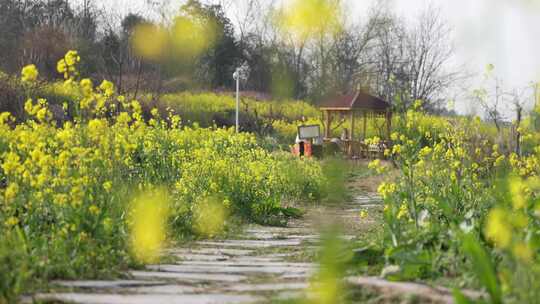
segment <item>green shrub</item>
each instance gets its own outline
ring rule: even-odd
[[[32,274],[30,264],[30,259],[27,245],[24,237],[19,229],[15,229],[10,231],[2,231],[0,228],[0,303],[18,303],[19,301],[18,297],[25,289],[27,283]]]

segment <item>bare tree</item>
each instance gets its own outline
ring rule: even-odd
[[[407,84],[409,80],[407,70],[406,38],[406,30],[402,21],[387,11],[385,11],[374,20],[376,36],[374,43],[374,47],[371,52],[367,54],[367,60],[371,63],[372,75],[372,86],[375,93],[387,101],[394,102],[402,100],[408,92]]]
[[[446,21],[442,18],[440,10],[430,7],[422,14],[416,27],[408,34],[407,51],[409,62],[410,91],[412,101],[419,99],[425,101],[429,105],[433,105],[439,101],[441,93],[456,81],[460,76],[459,72],[445,70],[453,55],[454,51],[451,41],[451,30]]]
[[[473,98],[482,108],[488,120],[494,123],[498,133],[500,134],[502,129],[502,125],[506,118],[503,114],[504,108],[507,103],[508,94],[504,91],[502,82],[503,81],[496,77],[494,79],[494,86],[492,92],[489,91],[490,89],[483,88],[477,89],[473,91]],[[488,66],[488,70],[486,74],[486,80],[490,81],[492,66]]]
[[[382,12],[379,7],[374,7],[370,10],[370,14],[364,23],[359,22],[348,24],[338,36],[334,37],[330,50],[330,64],[329,79],[330,91],[341,92],[339,93],[349,92],[358,89],[369,90],[369,80],[373,74],[370,68],[373,62],[373,58],[369,55],[374,46],[374,42],[377,37],[377,33],[379,17]]]
[[[385,99],[395,103],[398,109],[404,111],[416,100],[423,100],[426,110],[433,110],[442,100],[442,93],[466,75],[459,70],[448,68],[454,54],[450,27],[442,17],[439,9],[430,6],[418,17],[416,23],[410,24],[402,20],[389,11],[383,4],[379,3],[384,10],[377,15],[373,22],[375,27],[376,36],[373,49],[368,55],[372,64],[373,82],[372,86],[375,92]]]
[[[538,84],[533,84],[524,88],[512,90],[509,94],[510,100],[511,105],[515,114],[515,119],[513,124],[514,152],[518,155],[522,155],[522,148],[521,144],[522,138],[522,132],[521,128],[525,109],[528,105],[533,105],[533,113],[535,112],[537,99],[538,89]]]

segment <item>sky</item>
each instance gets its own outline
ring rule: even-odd
[[[456,52],[456,61],[461,66],[465,66],[468,72],[476,76],[470,83],[474,86],[480,86],[485,68],[488,64],[493,64],[495,68],[494,73],[509,88],[522,88],[534,82],[540,81],[540,0],[383,0],[389,1],[396,14],[412,22],[417,15],[426,7],[431,4],[441,8],[443,16],[454,30],[453,35]],[[130,11],[145,12],[144,3],[148,0],[98,0],[102,6],[122,14]],[[350,9],[346,9],[351,18],[364,18],[370,7],[376,0],[345,0]],[[151,0],[155,2],[169,2],[172,7],[179,6],[184,0]],[[232,0],[233,2],[243,0]],[[290,0],[279,0],[285,2]]]
[[[502,78],[509,86],[523,86],[532,81],[540,81],[540,1],[506,0],[393,0],[394,8],[397,13],[408,18],[414,18],[422,8],[431,3],[442,8],[443,15],[454,29],[454,43],[456,48],[458,60],[481,74],[487,64],[493,64],[498,77]],[[364,1],[356,1],[355,5],[360,11]]]

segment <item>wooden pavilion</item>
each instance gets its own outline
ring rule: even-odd
[[[324,119],[324,133],[325,141],[331,141],[332,125],[336,116],[341,119],[341,124],[348,119],[350,120],[350,133],[345,135],[346,138],[340,138],[344,143],[348,155],[352,157],[358,154],[369,154],[370,146],[365,144],[368,119],[375,119],[379,117],[384,117],[384,122],[383,131],[381,132],[382,144],[389,146],[392,116],[391,104],[377,97],[359,91],[349,94],[335,96],[326,100],[320,104],[320,109],[323,113]],[[355,122],[358,117],[363,118],[363,124],[361,132],[361,137],[356,138],[355,129]],[[371,147],[372,151],[375,148]]]

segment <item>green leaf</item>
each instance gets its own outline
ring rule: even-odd
[[[280,208],[281,211],[284,216],[291,218],[299,219],[303,217],[304,213],[303,211],[297,208],[289,207],[285,208]]]
[[[464,295],[459,289],[454,289],[452,293],[453,293],[454,299],[456,304],[487,304],[487,302],[481,299],[475,300],[473,300]]]
[[[466,234],[461,236],[463,243],[463,249],[464,251],[472,262],[474,271],[480,282],[487,290],[490,296],[492,303],[498,304],[502,303],[502,292],[496,274],[494,266],[488,254],[477,238],[470,234]]]
[[[454,299],[456,304],[474,304],[474,301],[471,300],[464,295],[460,290],[456,289],[454,289],[453,292]]]

